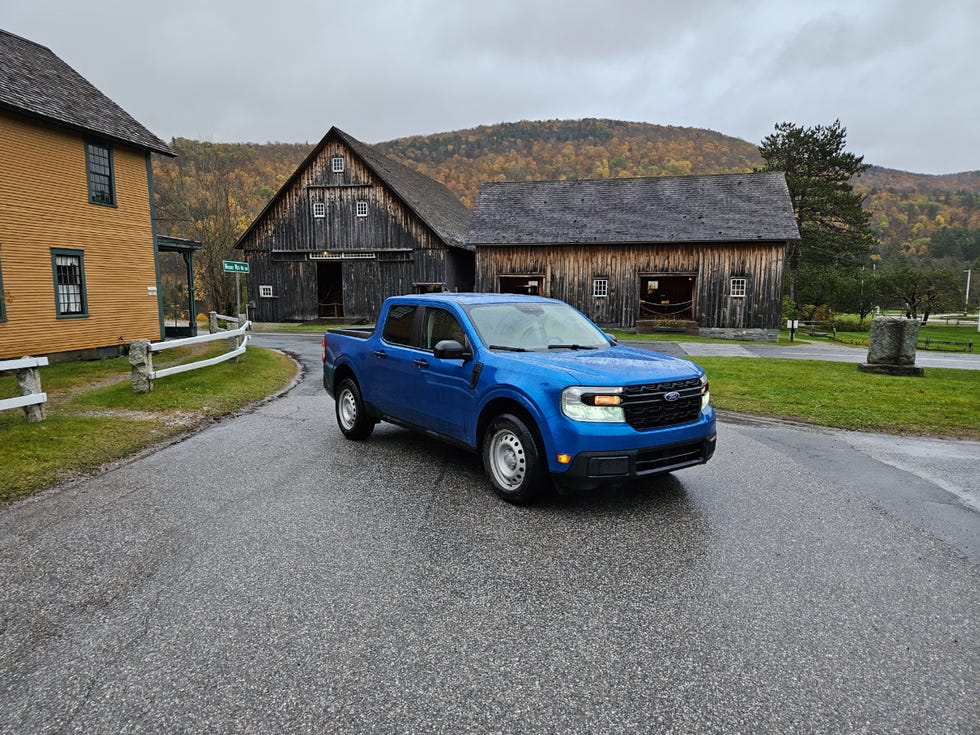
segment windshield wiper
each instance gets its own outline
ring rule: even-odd
[[[524,348],[515,346],[489,345],[489,349],[493,350],[497,350],[515,352],[524,352],[528,351]]]
[[[582,350],[593,350],[598,348],[594,346],[581,345],[577,344],[549,344],[547,349],[559,349]]]

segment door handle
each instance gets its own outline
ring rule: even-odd
[[[423,358],[413,359],[413,364],[420,368],[428,368],[429,364],[427,360]]]
[[[388,356],[384,350],[376,350],[374,353],[375,357],[379,358],[380,359],[384,359]]]

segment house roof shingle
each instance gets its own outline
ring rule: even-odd
[[[799,236],[785,179],[782,173],[758,173],[518,183],[488,183],[481,186],[468,237],[470,245],[537,244],[664,243],[724,241],[729,242],[796,240]]]
[[[114,141],[169,156],[175,155],[169,146],[143,126],[58,57],[48,48],[0,29],[0,107],[88,133],[94,133]]]

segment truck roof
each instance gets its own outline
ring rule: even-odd
[[[466,293],[442,292],[436,293],[408,295],[391,297],[391,301],[402,301],[416,303],[430,301],[434,303],[453,303],[463,306],[483,304],[510,303],[564,303],[550,298],[520,294],[504,293]]]

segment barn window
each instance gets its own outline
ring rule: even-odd
[[[743,298],[746,296],[747,282],[747,278],[731,278],[730,283],[730,296],[734,298]]]
[[[82,250],[51,249],[57,315],[59,318],[82,317],[88,316],[87,310],[83,254]]]
[[[593,297],[598,298],[603,298],[608,297],[608,279],[604,278],[595,278],[593,281]]]
[[[273,289],[271,285],[259,285],[259,296],[265,298],[269,298],[273,297]]]
[[[325,203],[318,201],[313,203],[313,216],[316,218],[325,218]]]
[[[115,195],[112,149],[106,144],[94,141],[85,142],[88,189],[90,203],[108,206],[116,206]]]
[[[356,202],[356,217],[367,217],[368,213],[368,205],[367,201],[361,200]]]
[[[345,160],[343,156],[336,155],[332,157],[331,164],[332,168],[332,172],[337,173],[344,172],[345,168]]]

